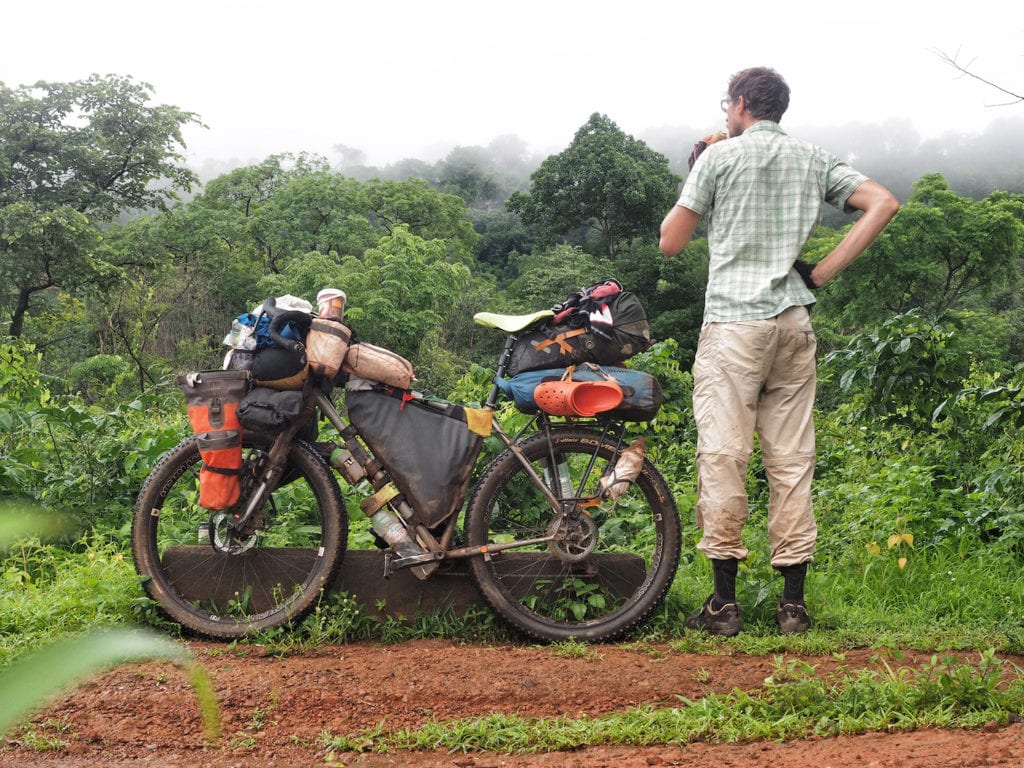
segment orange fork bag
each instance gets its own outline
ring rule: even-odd
[[[237,503],[240,493],[240,472],[242,465],[242,428],[237,415],[238,406],[249,385],[249,372],[233,371],[208,371],[186,374],[178,377],[178,382],[184,391],[188,413],[203,463],[199,476],[200,490],[199,505],[211,510],[225,510]]]

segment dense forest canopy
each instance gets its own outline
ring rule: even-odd
[[[32,344],[69,391],[96,390],[96,376],[123,392],[140,390],[182,368],[214,366],[230,319],[271,295],[290,293],[310,298],[324,285],[343,286],[350,295],[350,318],[364,338],[393,347],[416,362],[426,383],[443,392],[472,361],[489,365],[494,341],[481,337],[468,318],[479,309],[529,310],[548,305],[582,284],[613,274],[642,297],[657,339],[676,339],[681,364],[688,365],[701,317],[706,245],[699,237],[679,259],[665,260],[655,248],[658,223],[675,199],[695,133],[683,128],[653,130],[642,139],[625,134],[609,115],[591,114],[565,149],[546,158],[530,157],[522,140],[506,134],[481,147],[458,147],[436,163],[410,159],[380,168],[368,167],[360,149],[338,144],[336,159],[307,154],[271,156],[200,180],[183,162],[181,128],[201,117],[173,106],[154,104],[152,88],[123,77],[0,89],[2,163],[0,170],[0,316],[4,333]],[[821,293],[817,321],[839,340],[913,309],[937,319],[951,317],[989,338],[1005,366],[1015,363],[1021,313],[1020,272],[1024,137],[1018,118],[997,119],[984,134],[923,141],[904,121],[793,131],[829,147],[896,192],[905,206],[895,222],[848,274]],[[811,260],[821,257],[852,220],[832,211],[806,251]]]
[[[478,310],[522,312],[546,308],[582,286],[613,275],[640,297],[650,322],[655,347],[628,362],[658,376],[667,399],[656,419],[641,426],[684,511],[692,505],[694,441],[688,374],[701,321],[708,246],[701,232],[678,258],[666,259],[657,248],[657,224],[674,200],[696,132],[682,129],[629,137],[609,115],[591,114],[567,147],[544,158],[528,156],[523,141],[505,135],[482,147],[460,147],[435,163],[411,159],[381,168],[367,167],[359,149],[340,145],[335,159],[305,153],[274,155],[205,176],[185,166],[179,129],[200,117],[172,106],[152,104],[152,90],[125,77],[0,90],[0,497],[24,497],[80,516],[120,536],[143,477],[188,430],[174,376],[182,371],[220,367],[232,319],[269,297],[291,294],[311,301],[323,286],[348,292],[347,318],[360,339],[392,349],[414,362],[418,388],[461,402],[479,402],[502,340],[471,322]],[[845,274],[818,292],[814,315],[821,359],[818,396],[819,446],[815,506],[824,532],[821,555],[860,575],[882,551],[877,541],[949,543],[960,550],[1000,541],[1018,558],[1024,512],[1024,442],[1024,301],[1020,274],[1024,235],[1024,130],[1009,116],[978,135],[923,142],[901,123],[792,132],[828,145],[899,195],[903,209],[874,244]],[[804,257],[815,262],[830,250],[853,220],[837,210],[827,216],[806,247]],[[767,487],[755,470],[748,479],[762,509]]]

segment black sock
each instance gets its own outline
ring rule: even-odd
[[[716,611],[726,604],[736,602],[736,590],[735,586],[738,569],[738,560],[733,558],[721,560],[711,560],[714,578],[714,592],[712,606]]]
[[[781,603],[804,603],[804,584],[807,567],[807,562],[778,568],[784,579],[784,585]]]

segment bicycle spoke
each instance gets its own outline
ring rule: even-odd
[[[539,638],[556,639],[569,637],[602,639],[625,631],[653,609],[667,590],[678,562],[679,517],[661,478],[650,465],[627,494],[615,501],[606,500],[585,509],[570,501],[581,488],[583,499],[597,492],[601,475],[610,470],[609,462],[615,457],[615,444],[577,430],[554,438],[555,469],[549,466],[553,448],[543,434],[526,440],[522,448],[539,476],[546,478],[558,496],[570,499],[563,518],[555,515],[539,489],[512,453],[499,458],[483,480],[471,504],[467,525],[470,543],[503,542],[549,536],[549,544],[510,549],[471,561],[472,570],[490,603],[516,626]]]

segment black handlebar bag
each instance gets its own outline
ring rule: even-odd
[[[645,311],[636,295],[623,289],[618,281],[611,279],[586,288],[569,296],[562,304],[555,307],[556,315],[539,327],[519,337],[509,359],[506,374],[511,377],[526,371],[554,368],[565,368],[582,363],[594,363],[602,365],[615,365],[651,347],[650,331]]]

